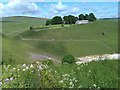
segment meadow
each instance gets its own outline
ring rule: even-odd
[[[118,53],[118,20],[98,20],[92,23],[87,24],[83,25],[64,25],[63,27],[60,25],[55,25],[45,26],[45,23],[47,19],[43,18],[23,17],[8,17],[2,19],[2,59],[1,63],[2,71],[3,76],[0,76],[0,82],[1,84],[1,80],[3,84],[1,86],[4,88],[45,88],[43,87],[50,88],[58,88],[56,87],[63,88],[98,88],[96,89],[103,88],[117,88],[118,86],[118,62],[119,61],[115,60],[95,61],[88,63],[78,65],[74,64],[67,64],[63,65],[61,64],[61,60],[64,56],[69,55],[73,55],[77,60],[77,57],[85,56],[90,55],[98,55],[110,53]],[[53,60],[55,61],[47,60],[53,64],[46,63],[47,61],[39,59],[33,60],[29,54],[31,52],[34,54],[49,56],[55,59]],[[32,30],[30,30],[30,26],[32,26],[35,28]],[[104,31],[105,35],[101,35]],[[54,62],[59,60],[59,63]]]
[[[37,48],[39,48],[39,50],[45,52],[49,54],[49,52],[56,57],[63,57],[64,55],[71,54],[76,56],[77,57],[82,56],[99,54],[112,53],[117,53],[118,51],[118,25],[117,27],[118,21],[116,20],[98,20],[98,21],[84,25],[72,25],[69,27],[63,27],[54,29],[37,31],[35,32],[30,30],[26,31],[25,32],[20,34],[25,39],[24,41],[30,45],[34,46]],[[104,37],[102,34],[102,32],[105,32],[106,34]],[[50,25],[49,27],[51,27]]]

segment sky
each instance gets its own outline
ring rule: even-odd
[[[19,0],[1,0],[0,3],[0,17],[17,16],[25,16],[36,17],[47,18],[51,18],[55,16],[62,16],[62,17],[66,15],[71,15],[78,16],[80,14],[84,14],[94,13],[97,18],[114,18],[118,17],[118,0],[104,0],[102,1],[98,0],[99,2],[94,1],[96,0],[85,0],[87,1],[79,0],[69,0],[66,2],[62,0],[55,0],[57,1],[52,0],[52,2],[51,2],[48,0],[47,1],[43,0],[31,0],[27,1]]]

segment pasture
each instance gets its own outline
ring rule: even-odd
[[[70,54],[74,56],[76,60],[76,58],[82,56],[102,54],[113,53],[118,53],[118,22],[115,18],[115,20],[98,20],[92,23],[90,23],[83,25],[64,25],[64,28],[60,25],[55,25],[45,26],[45,23],[47,19],[28,17],[6,17],[8,18],[3,18],[2,23],[2,62],[0,66],[0,68],[1,66],[3,71],[2,77],[0,74],[0,85],[4,88],[45,88],[43,87],[50,88],[90,88],[96,89],[105,88],[117,88],[118,86],[118,61],[116,60],[94,61],[93,61],[89,63],[84,63],[79,65],[72,63],[74,64],[61,64],[61,59],[65,56]],[[39,56],[44,56],[54,58],[53,62],[56,62],[51,65],[46,64],[48,63],[42,63],[47,60],[45,59],[46,60],[39,59],[33,60],[32,55]],[[30,30],[30,26],[32,26],[35,28],[32,30]],[[52,62],[51,59],[49,62],[53,63]]]
[[[118,21],[114,20],[98,20],[98,21],[84,25],[70,25],[70,27],[56,28],[45,30],[36,31],[36,32],[29,30],[24,32],[20,34],[22,38],[25,43],[29,43],[29,45],[35,46],[41,52],[47,53],[51,55],[51,54],[57,57],[62,57],[65,55],[71,54],[77,57],[89,55],[101,54],[110,53],[117,53],[118,49],[118,27],[117,25]],[[106,33],[106,35],[102,35],[102,32]],[[49,27],[51,27],[50,25]]]

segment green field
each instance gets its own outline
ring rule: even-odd
[[[26,44],[27,43],[29,43],[29,45],[36,46],[34,47],[39,48],[40,51],[46,52],[59,57],[69,54],[71,54],[79,57],[80,56],[92,55],[96,54],[113,53],[117,52],[118,50],[117,46],[118,44],[118,27],[117,25],[118,21],[114,20],[113,21],[107,20],[98,20],[98,21],[84,25],[71,25],[70,27],[66,27],[55,29],[46,30],[34,32],[29,30],[30,31],[26,31],[20,35],[25,39]],[[104,32],[107,34],[104,37],[101,33]],[[101,34],[99,36],[98,33],[99,33]],[[49,41],[50,40],[52,41]]]
[[[61,27],[61,25],[55,25],[47,26],[48,29],[46,30],[41,30],[45,28],[46,28],[45,23],[46,19],[27,17],[6,17],[8,18],[3,18],[3,35],[4,33],[7,37],[5,38],[11,37],[14,41],[15,42],[17,41],[22,42],[21,47],[15,46],[14,45],[14,49],[16,49],[20,48],[25,44],[28,51],[27,53],[31,52],[35,53],[48,55],[53,57],[56,58],[60,59],[64,56],[70,54],[74,55],[76,57],[84,56],[89,55],[101,54],[110,53],[117,53],[118,49],[118,21],[116,20],[98,20],[92,23],[91,23],[84,25],[64,25],[64,27]],[[33,30],[29,30],[29,26],[33,26],[38,28],[38,30],[37,31]],[[4,53],[4,48],[6,45],[6,41],[5,43],[3,38],[3,51]],[[106,34],[104,37],[101,32],[105,32]],[[22,40],[20,37],[20,36],[25,39],[27,40]],[[11,46],[9,45],[8,45],[9,47]],[[17,33],[16,31],[17,29]],[[98,34],[99,32],[99,36]]]
[[[39,18],[29,17],[19,16],[15,16],[13,17],[8,17],[2,18],[2,24],[3,34],[13,37],[14,36],[17,34],[17,35],[22,32],[28,30],[30,26],[39,26],[44,25],[47,19],[43,18]]]
[[[40,18],[26,17],[8,17],[2,19],[2,67],[2,77],[0,74],[0,78],[2,78],[2,87],[5,88],[45,88],[43,87],[50,88],[91,88],[95,89],[106,88],[117,88],[118,86],[118,61],[116,60],[94,61],[89,63],[77,65],[78,64],[61,64],[61,59],[65,56],[70,54],[74,56],[76,60],[76,58],[82,56],[103,54],[118,53],[118,20],[114,19],[115,20],[98,20],[92,23],[87,24],[83,25],[64,25],[64,27],[61,27],[61,25],[55,25],[45,26],[45,23],[47,19]],[[44,60],[40,59],[38,59],[34,60],[30,54],[31,53],[32,53],[36,55],[43,55],[51,57],[55,59],[50,63],[54,62],[59,61],[59,63],[54,63],[50,65],[49,65],[45,63],[43,65]],[[35,28],[33,30],[29,30],[30,26],[32,26]],[[101,35],[104,31],[105,35]],[[46,63],[46,58],[45,61]]]

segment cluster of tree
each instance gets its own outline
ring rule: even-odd
[[[85,15],[81,14],[79,16],[79,20],[84,20],[95,21],[96,19],[95,15],[92,13],[88,14],[90,15],[86,14]]]
[[[71,64],[76,62],[76,61],[73,55],[66,55],[66,57],[65,55],[61,61],[62,61],[62,64]]]
[[[61,16],[56,16],[51,19],[52,20],[47,20],[46,23],[46,25],[50,25],[51,23],[51,25],[60,24],[76,24],[74,23],[78,20],[84,20],[95,21],[96,19],[95,15],[92,13],[91,12],[88,16],[88,14],[82,15],[84,14],[80,14],[79,17],[71,16],[73,15],[64,16],[62,20]]]

